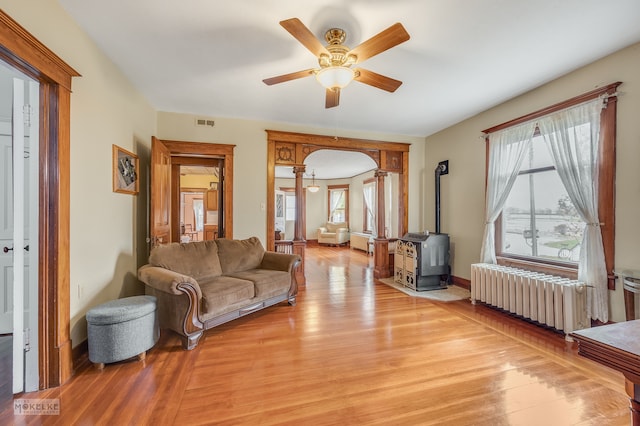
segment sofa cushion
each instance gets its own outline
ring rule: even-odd
[[[214,241],[197,241],[199,242],[181,243],[172,243],[155,247],[150,253],[149,262],[152,266],[157,266],[177,272],[192,277],[197,281],[206,280],[221,275],[223,271],[218,254],[218,247]]]
[[[219,276],[207,281],[199,283],[203,295],[202,304],[202,308],[206,313],[219,315],[233,309],[234,305],[247,302],[255,296],[254,282],[233,277],[223,276]]]
[[[250,270],[233,273],[229,275],[240,279],[251,281],[255,284],[255,296],[262,299],[278,295],[287,292],[291,284],[291,275],[289,272],[283,271],[260,269],[253,269]]]
[[[218,253],[223,274],[227,274],[240,271],[244,271],[257,268],[260,264],[264,255],[264,249],[260,241],[257,237],[252,237],[244,240],[220,239],[215,240],[218,246]]]

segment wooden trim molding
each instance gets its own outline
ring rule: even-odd
[[[451,275],[452,284],[458,286],[467,290],[470,290],[471,286],[471,280],[460,277],[455,276]]]
[[[399,235],[404,235],[408,228],[408,194],[409,164],[408,157],[410,144],[393,142],[300,133],[266,130],[267,136],[267,250],[275,250],[275,225],[273,220],[275,209],[275,166],[303,166],[306,157],[317,150],[325,149],[360,152],[372,158],[375,162],[380,172],[391,172],[399,174]],[[303,285],[303,280],[298,282]]]
[[[599,193],[598,208],[608,281],[608,288],[613,291],[615,287],[614,263],[615,259],[615,205],[616,143],[617,89],[623,82],[615,82],[526,115],[484,130],[486,146],[486,160],[485,189],[489,163],[489,135],[497,131],[533,120],[558,111],[601,97],[606,97],[606,106],[602,109],[600,127],[600,146],[598,170],[598,183]],[[557,266],[546,262],[537,262],[529,259],[521,260],[498,252],[497,256],[501,256],[502,264],[527,264],[528,269],[544,272],[555,273],[562,276],[571,275],[569,271],[574,270],[577,277],[577,268]],[[501,247],[501,217],[496,222],[496,248]]]
[[[38,306],[39,360],[39,388],[44,389],[62,384],[71,377],[73,370],[73,361],[70,334],[70,261],[69,257],[70,213],[70,103],[72,78],[81,75],[0,9],[0,59],[38,81],[40,85],[40,142],[39,247]]]
[[[411,144],[404,143],[332,136],[299,133],[270,130],[266,130],[267,136],[267,245],[272,251],[274,246],[274,225],[270,219],[275,211],[274,191],[275,187],[275,166],[291,166],[304,164],[304,159],[313,152],[322,149],[326,149],[361,152],[369,156],[373,159],[380,170],[399,174],[399,189],[401,201],[399,207],[399,235],[404,235],[408,228],[408,210],[409,149]]]
[[[331,192],[335,190],[344,190],[345,194],[345,222],[349,224],[349,214],[350,216],[349,207],[349,198],[350,184],[341,184],[337,185],[327,185],[327,218],[329,218],[331,211],[330,212],[331,206]]]
[[[497,125],[482,131],[484,134],[488,134],[524,123],[579,104],[585,102],[592,100],[607,94],[614,95],[617,89],[623,82],[616,82],[605,86],[601,87],[547,107],[514,119]]]
[[[72,79],[81,75],[49,49],[19,24],[0,9],[0,57],[14,67],[40,81],[45,79],[55,83],[70,92]]]
[[[218,159],[224,161],[223,170],[224,174],[223,181],[223,210],[225,229],[224,238],[233,238],[233,200],[234,150],[236,145],[230,144],[222,144],[198,142],[167,140],[158,139],[170,152],[171,158],[172,172],[177,178],[179,174],[178,164],[201,165],[211,165],[211,159]],[[179,215],[178,202],[177,198],[172,195],[172,202],[173,204],[171,209],[172,223],[179,223]],[[176,178],[171,181],[175,186],[172,190],[172,194],[179,194],[180,190],[179,185],[179,179]],[[172,226],[173,240],[178,241],[177,235],[178,227]]]

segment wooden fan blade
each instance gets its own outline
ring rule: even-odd
[[[374,36],[353,49],[348,53],[357,56],[356,63],[360,63],[371,57],[387,50],[410,39],[409,35],[401,23],[396,23],[385,30]]]
[[[331,55],[328,51],[316,37],[298,18],[291,18],[280,22],[280,25],[284,28],[295,38],[317,57],[318,57],[322,54]]]
[[[359,68],[354,70],[356,74],[355,80],[368,85],[390,92],[394,92],[402,83],[402,81],[396,80],[391,78],[362,68]]]
[[[334,89],[326,89],[326,95],[325,108],[330,108],[335,107],[339,105],[340,91],[339,87]]]
[[[309,69],[282,75],[270,78],[264,79],[263,82],[268,85],[271,85],[293,80],[306,77],[314,74],[314,69]]]

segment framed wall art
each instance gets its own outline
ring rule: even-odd
[[[139,180],[138,176],[139,164],[139,160],[138,156],[114,144],[113,147],[113,191],[116,192],[136,195],[139,191]]]

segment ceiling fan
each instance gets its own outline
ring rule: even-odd
[[[269,78],[263,80],[264,84],[271,85],[314,75],[319,82],[326,88],[326,96],[325,107],[330,108],[338,106],[341,89],[354,80],[393,93],[403,82],[362,68],[351,68],[351,67],[408,40],[410,36],[400,22],[395,24],[352,49],[343,44],[346,38],[346,34],[344,30],[336,28],[329,29],[324,36],[328,44],[324,46],[304,24],[297,17],[280,21],[280,25],[317,57],[320,68],[313,68]]]

